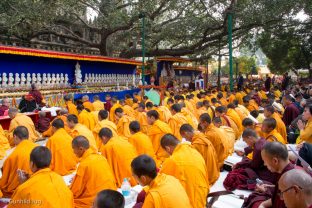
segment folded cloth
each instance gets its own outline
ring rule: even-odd
[[[226,190],[231,191],[237,189],[254,190],[256,183],[256,178],[258,178],[257,174],[251,169],[249,168],[238,168],[240,169],[235,169],[230,172],[229,173],[225,179],[223,183],[224,186]]]

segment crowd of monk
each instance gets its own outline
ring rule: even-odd
[[[94,102],[90,102],[88,96],[84,96],[81,102],[74,104],[71,97],[66,94],[64,98],[66,106],[59,111],[58,116],[52,120],[40,135],[36,130],[35,125],[31,119],[14,108],[10,108],[8,112],[11,122],[8,132],[0,128],[0,156],[4,161],[0,183],[1,197],[11,199],[8,208],[39,207],[112,208],[124,207],[124,198],[118,191],[126,177],[132,186],[140,184],[143,188],[134,207],[153,208],[202,208],[206,207],[209,189],[218,179],[226,158],[234,152],[234,145],[241,137],[248,146],[244,151],[236,151],[243,157],[243,161],[235,165],[232,172],[239,174],[241,170],[252,169],[258,178],[275,186],[271,194],[251,203],[250,207],[312,207],[312,178],[302,170],[294,170],[294,165],[289,162],[288,151],[285,144],[289,143],[287,136],[289,127],[294,119],[303,114],[297,125],[300,131],[300,135],[296,142],[301,146],[312,141],[312,103],[310,98],[304,99],[305,103],[299,109],[295,104],[295,99],[288,93],[283,93],[276,87],[267,91],[248,87],[241,90],[227,91],[223,88],[219,91],[215,89],[190,91],[184,89],[177,92],[166,92],[159,105],[155,105],[147,96],[133,95],[126,95],[125,99],[119,100],[115,97],[106,96],[106,103],[101,102],[98,96],[94,96]],[[299,194],[301,206],[294,205],[295,200],[287,200],[288,194]],[[76,174],[68,188],[62,177],[72,173]],[[254,185],[255,190],[264,193],[268,186]],[[48,138],[45,146],[38,146],[35,142],[43,138]],[[14,148],[8,156],[5,151]],[[227,176],[226,182],[232,180]],[[295,174],[297,179],[292,179]]]

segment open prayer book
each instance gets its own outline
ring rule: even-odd
[[[242,199],[240,199],[233,195],[222,195],[224,196],[220,196],[216,202],[212,205],[212,208],[239,208],[243,206],[244,200]]]
[[[224,162],[225,165],[228,165],[232,167],[234,165],[239,162],[241,162],[242,159],[243,158],[235,153],[233,153],[233,154],[227,157]]]

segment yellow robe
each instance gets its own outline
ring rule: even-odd
[[[122,136],[127,138],[131,137],[130,129],[129,128],[129,124],[133,121],[135,120],[131,117],[127,115],[123,115],[118,121],[117,126],[117,132],[119,136]]]
[[[228,147],[229,146],[227,142],[228,142],[226,138],[224,137],[223,132],[212,124],[210,124],[207,129],[206,128],[205,134],[209,140],[210,140],[214,147],[218,157],[218,166],[220,169],[223,165],[224,161],[227,157],[229,152]]]
[[[102,142],[100,136],[99,138],[99,133],[102,128],[108,128],[112,131],[113,135],[113,136],[117,136],[118,135],[117,130],[117,126],[112,122],[108,120],[103,120],[99,122],[98,122],[93,130],[93,135],[96,141],[97,147],[100,150],[103,143]]]
[[[158,111],[159,115],[159,119],[164,122],[168,122],[169,120],[172,116],[170,111],[167,107],[163,106],[159,106],[156,110]]]
[[[192,112],[194,113],[195,111],[194,105],[190,102],[192,101],[185,100],[184,102],[187,109]]]
[[[106,144],[102,146],[101,151],[102,155],[105,156],[113,172],[117,186],[117,187],[121,187],[122,181],[123,183],[124,178],[128,178],[131,180],[129,181],[132,186],[136,185],[136,182],[132,175],[131,168],[131,163],[132,161],[137,155],[135,148],[127,141],[125,139],[118,137],[113,137]]]
[[[181,113],[184,115],[188,122],[187,123],[191,125],[194,129],[197,129],[198,125],[198,121],[197,120],[195,115],[194,117],[194,114],[186,108],[182,108]]]
[[[271,142],[276,141],[280,142],[284,144],[288,144],[287,143],[286,139],[281,136],[277,131],[275,128],[274,130],[267,134],[266,136],[266,140]]]
[[[274,118],[275,119],[277,124],[276,129],[281,135],[282,137],[286,139],[287,137],[286,127],[284,123],[280,117],[277,113],[273,113],[272,118]]]
[[[122,107],[124,111],[124,114],[129,116],[130,117],[134,119],[136,118],[136,113],[134,109],[128,105],[125,105]]]
[[[109,113],[109,117],[110,121],[114,122],[115,123],[116,123],[115,114],[115,110],[120,107],[123,107],[118,103],[114,104],[111,108]]]
[[[242,109],[241,109],[237,107],[235,109],[236,112],[239,116],[242,122],[247,116],[249,115],[245,115]]]
[[[148,130],[149,126],[147,120],[147,116],[145,112],[137,112],[136,119],[140,124],[141,131],[146,134]]]
[[[96,124],[96,122],[93,115],[89,112],[85,110],[82,110],[79,115],[78,118],[78,122],[81,124],[85,125],[88,129],[93,130]]]
[[[239,92],[238,91],[235,95],[236,100],[238,100],[238,102],[241,106],[243,103],[243,95]]]
[[[161,147],[160,143],[161,139],[165,134],[172,133],[172,131],[168,124],[165,123],[159,120],[156,120],[152,126],[148,129],[148,136],[151,140],[153,145],[154,150],[157,160],[159,160],[162,162],[168,157],[169,157],[168,153]]]
[[[228,99],[229,104],[230,103],[234,103],[233,102],[236,98],[234,94],[231,94]]]
[[[12,147],[14,146],[13,133],[16,127],[20,126],[24,126],[28,129],[29,135],[29,140],[34,142],[38,139],[39,135],[39,133],[35,130],[35,126],[31,118],[24,114],[18,113],[17,113],[16,117],[11,120],[9,128],[9,136],[8,138],[9,142]]]
[[[103,156],[93,152],[91,149],[88,149],[83,155],[81,159],[80,158],[80,163],[78,167],[77,172],[70,187],[74,197],[75,208],[91,208],[97,193],[105,189],[117,190],[113,173],[107,161]]]
[[[138,132],[134,134],[129,138],[129,141],[135,148],[138,155],[146,154],[150,156],[155,159],[157,159],[156,158],[151,140],[150,139],[147,135],[141,132]]]
[[[209,192],[209,185],[207,172],[205,162],[201,154],[196,150],[188,143],[181,143],[177,145],[171,156],[165,160],[159,173],[167,174],[173,176],[179,180],[184,188],[189,198],[192,207],[196,208],[201,207],[205,207],[207,202],[207,195]]]
[[[228,109],[227,113],[226,115],[232,119],[235,123],[238,128],[240,135],[243,131],[242,120],[241,121],[240,117],[237,112],[233,109]]]
[[[240,133],[238,128],[234,121],[229,117],[225,115],[220,117],[222,121],[222,126],[227,126],[231,128],[232,128],[235,133],[236,138],[237,140],[240,136]]]
[[[236,107],[239,108],[246,118],[248,116],[250,112],[249,111],[244,105],[240,105],[240,104]]]
[[[181,113],[177,113],[170,118],[168,123],[172,131],[174,136],[181,141],[182,140],[182,136],[180,134],[180,128],[183,124],[187,124],[188,122],[188,121],[184,115],[180,112]]]
[[[199,122],[199,120],[200,116],[205,113],[207,113],[207,109],[204,107],[200,107],[202,108],[198,108],[196,111],[196,117]]]
[[[42,136],[45,137],[50,137],[52,134],[52,124],[55,119],[61,119],[64,123],[64,128],[68,134],[70,131],[70,130],[67,124],[67,116],[63,115],[59,115],[61,116],[58,116],[54,119],[53,120],[50,124],[50,125],[49,129],[42,133]]]
[[[10,150],[10,145],[5,133],[5,132],[0,124],[0,159],[2,159],[6,156],[6,152],[9,148]]]
[[[309,119],[304,129],[300,131],[300,139],[303,141],[305,141],[311,144],[312,142],[312,119]]]
[[[202,156],[204,158],[207,170],[209,184],[214,184],[218,179],[220,175],[220,170],[218,166],[218,158],[215,149],[213,145],[207,137],[203,133],[196,131],[198,132],[195,132],[193,137],[192,140],[192,144],[193,146]]]
[[[160,173],[154,179],[150,184],[145,198],[144,203],[142,208],[192,208],[188,197],[183,187],[179,181],[179,180],[172,176]]]
[[[125,99],[126,106],[127,105],[131,107],[133,106],[133,99],[132,98],[129,98]]]
[[[236,140],[236,136],[234,130],[232,128],[225,126],[220,126],[219,130],[220,129],[223,133],[224,132],[225,137],[228,142],[227,141],[228,147],[227,146],[229,153],[230,156],[234,151],[234,145]]]
[[[49,169],[50,168],[46,168],[38,171],[31,176],[27,181],[20,185],[14,193],[12,197],[12,202],[26,201],[28,200],[32,203],[13,203],[8,205],[8,208],[27,208],[31,207],[46,208],[74,208],[73,198],[73,194],[66,185],[62,177]]]
[[[64,130],[66,129],[61,128],[56,131],[48,140],[46,144],[46,147],[50,149],[52,156],[50,167],[51,170],[63,176],[69,174],[74,171],[75,171],[77,162],[78,162],[78,158],[75,155],[72,149],[72,137]]]
[[[94,108],[91,102],[90,101],[87,101],[83,102],[84,109],[85,108],[86,108],[90,110],[90,111],[94,111]]]
[[[228,104],[227,100],[223,97],[219,100],[221,103],[221,105],[226,107]]]
[[[73,129],[72,129],[70,133],[69,133],[72,138],[74,138],[81,135],[82,136],[86,137],[88,140],[91,148],[96,152],[98,151],[95,139],[92,132],[84,125],[82,124],[77,123]]]
[[[97,100],[92,103],[94,111],[99,111],[104,109],[104,103],[99,100]]]
[[[78,116],[78,112],[76,106],[71,102],[73,101],[67,101],[66,104],[67,110],[68,108],[68,113],[71,114]]]
[[[24,170],[26,172],[30,174],[31,172],[29,164],[31,151],[37,146],[36,144],[28,140],[23,140],[17,145],[13,151],[4,162],[2,169],[2,176],[0,180],[0,188],[5,198],[6,197],[10,197],[13,193],[15,189],[19,186],[19,182],[17,172],[18,169]]]

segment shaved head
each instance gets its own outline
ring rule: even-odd
[[[86,137],[82,136],[78,136],[74,138],[72,142],[72,146],[75,147],[80,148],[78,147],[83,147],[84,149],[88,149],[90,147],[89,142]]]
[[[59,115],[67,115],[68,114],[68,110],[64,108],[63,108],[59,111]]]
[[[283,182],[285,185],[292,186],[296,185],[302,188],[303,191],[307,194],[311,196],[312,194],[312,177],[302,169],[292,169],[283,174],[280,179],[279,182]]]

